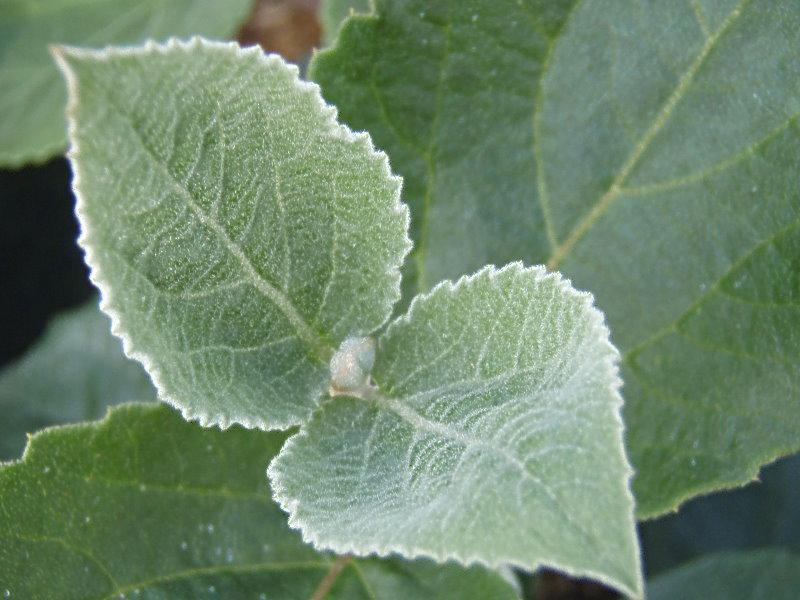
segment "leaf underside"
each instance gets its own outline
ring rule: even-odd
[[[601,314],[591,306],[591,296],[577,293],[556,275],[514,264],[499,271],[489,268],[454,284],[446,282],[413,302],[408,314],[392,323],[379,339],[373,376],[378,392],[367,399],[336,397],[321,407],[271,464],[269,472],[278,501],[290,514],[290,525],[301,528],[304,538],[323,548],[359,554],[399,552],[405,556],[425,556],[494,565],[509,563],[529,570],[544,564],[575,574],[598,578],[638,598],[641,592],[638,550],[628,478],[631,472],[623,451],[615,349],[609,344]]]
[[[0,465],[0,596],[30,600],[171,599],[221,598],[257,600],[309,599],[336,562],[333,556],[317,553],[286,526],[285,516],[271,499],[262,468],[279,449],[287,434],[233,429],[224,432],[188,423],[165,405],[128,404],[114,409],[100,423],[56,428],[34,435],[22,461]],[[489,598],[512,600],[517,594],[499,575],[481,568],[464,569],[453,565],[437,566],[430,562],[368,559],[348,561],[325,598],[331,600],[388,598],[419,600],[456,597],[474,600]]]
[[[139,365],[124,356],[120,342],[109,333],[109,319],[100,312],[96,301],[59,316],[51,323],[40,341],[21,359],[0,371],[0,460],[18,458],[24,448],[27,434],[50,425],[99,418],[104,414],[107,406],[123,402],[153,400],[157,397],[148,377]]]
[[[95,0],[90,1],[62,0],[4,0],[0,6],[0,39],[3,43],[0,53],[0,148],[0,166],[17,167],[28,162],[39,162],[63,151],[67,144],[64,111],[66,100],[65,88],[48,53],[48,46],[54,44],[71,44],[97,47],[109,44],[134,44],[150,39],[197,34],[212,37],[228,37],[234,33],[237,25],[243,20],[251,4],[249,0]]]
[[[342,27],[336,47],[317,56],[309,71],[352,128],[368,130],[405,180],[405,199],[411,207],[415,250],[409,263],[404,302],[444,277],[454,278],[486,264],[521,259],[563,271],[579,289],[590,290],[607,315],[615,344],[621,349],[628,445],[636,472],[634,483],[640,517],[666,512],[693,495],[750,481],[762,464],[800,449],[800,313],[800,203],[798,114],[800,109],[800,4],[737,0],[683,2],[486,0],[434,3],[377,1],[375,16],[354,16]]]
[[[85,256],[102,295],[101,307],[112,316],[115,333],[123,337],[127,353],[143,362],[158,388],[160,396],[203,424],[239,424],[263,428],[284,428],[305,419],[327,389],[329,357],[345,336],[370,333],[385,321],[399,295],[399,267],[408,249],[406,208],[399,203],[400,181],[390,174],[386,157],[374,150],[367,134],[355,135],[335,122],[335,110],[323,104],[316,86],[299,81],[296,68],[258,50],[196,39],[128,50],[88,51],[63,49],[58,56],[70,88],[71,156]]]

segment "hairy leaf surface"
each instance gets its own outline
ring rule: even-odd
[[[511,600],[516,594],[500,576],[481,568],[464,569],[453,565],[437,566],[428,561],[406,562],[376,559],[347,561],[314,551],[286,526],[285,516],[271,499],[262,468],[279,449],[286,434],[234,429],[223,432],[188,423],[165,405],[129,405],[116,408],[100,423],[49,429],[33,437],[22,461],[0,465],[0,595],[11,600],[213,598],[260,600],[309,599],[334,566],[342,568],[328,593],[314,599],[409,599],[450,598]]]
[[[604,311],[623,358],[629,447],[637,474],[634,484],[641,517],[665,512],[697,493],[741,484],[753,478],[761,464],[800,448],[800,403],[800,202],[798,114],[800,110],[800,5],[762,0],[681,2],[482,0],[435,3],[408,0],[377,3],[377,15],[352,17],[343,28],[336,47],[319,55],[310,71],[353,128],[368,130],[404,179],[414,227],[416,278],[406,298],[446,277],[456,277],[486,263],[521,259],[563,271],[579,288],[591,291]]]
[[[714,554],[655,578],[648,586],[648,597],[652,600],[672,600],[678,598],[682,600],[795,600],[800,586],[800,556],[777,550],[761,550],[750,552]]]
[[[139,43],[146,39],[199,34],[211,37],[228,37],[234,33],[237,25],[245,16],[251,2],[246,0],[81,0],[4,0],[0,5],[0,112],[0,166],[18,166],[29,161],[42,161],[66,148],[66,126],[64,121],[65,89],[48,53],[48,44],[70,44],[90,46]]]
[[[408,249],[407,209],[399,203],[400,180],[390,174],[386,157],[374,150],[367,134],[356,135],[335,122],[335,110],[322,102],[316,86],[299,81],[296,68],[257,50],[199,40],[100,52],[65,49],[58,54],[70,88],[71,155],[85,255],[102,295],[101,307],[113,317],[115,333],[123,337],[127,353],[145,364],[164,399],[181,408],[185,416],[225,426],[231,423],[278,429],[304,420],[328,388],[328,361],[335,347],[349,335],[367,334],[384,323],[399,295],[399,267]]]
[[[398,552],[406,556],[426,556],[495,565],[509,563],[528,569],[544,564],[572,573],[601,579],[636,597],[642,593],[629,478],[630,470],[623,449],[615,349],[610,345],[601,314],[592,307],[590,295],[577,293],[559,276],[513,264],[499,271],[489,268],[454,284],[447,281],[413,302],[407,315],[393,322],[379,339],[373,376],[377,389],[363,398],[337,397],[322,406],[269,467],[277,499],[290,514],[290,524],[301,529],[305,538],[324,548],[360,554]]]
[[[156,394],[147,375],[139,365],[124,356],[120,342],[110,334],[108,318],[99,311],[95,301],[55,318],[41,338],[25,356],[0,373],[0,460],[19,457],[25,445],[26,435],[48,425],[100,418],[108,405],[128,401],[142,401],[156,399]]]

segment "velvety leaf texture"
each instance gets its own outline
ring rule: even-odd
[[[65,88],[48,53],[48,45],[59,43],[92,46],[140,43],[146,39],[199,34],[211,37],[230,37],[246,15],[251,3],[246,0],[81,0],[4,0],[0,5],[0,112],[0,166],[18,166],[26,162],[44,160],[66,148],[66,126],[64,120]]]
[[[48,425],[99,418],[109,405],[127,401],[155,400],[156,394],[147,375],[139,365],[124,356],[120,341],[110,334],[108,318],[99,311],[96,301],[84,306],[59,316],[49,325],[43,336],[24,357],[0,371],[0,460],[19,457],[25,445],[26,435]]]
[[[610,0],[538,2],[520,0],[429,3],[407,0],[377,3],[375,16],[354,16],[344,25],[335,48],[317,56],[310,71],[351,127],[368,130],[405,180],[405,197],[411,207],[415,248],[406,299],[444,277],[456,277],[486,263],[521,259],[563,271],[578,288],[591,291],[607,315],[614,341],[623,353],[628,443],[637,475],[634,484],[640,517],[660,514],[696,494],[741,484],[753,478],[762,464],[800,448],[800,282],[800,202],[798,114],[800,110],[800,5],[766,0],[661,2]]]
[[[400,180],[390,174],[386,156],[374,150],[367,134],[354,134],[335,122],[335,110],[324,104],[315,85],[299,81],[296,68],[257,49],[197,40],[99,52],[63,48],[57,55],[70,87],[71,158],[83,234],[80,241],[102,296],[101,307],[109,313],[129,355],[142,361],[165,399],[204,424],[237,424],[280,429],[304,420],[328,388],[330,355],[346,336],[370,333],[384,323],[399,295],[399,267],[409,247],[406,206],[399,204]]]
[[[762,550],[753,552],[723,553],[708,556],[656,578],[648,586],[648,599],[653,600],[672,600],[678,598],[682,600],[795,600],[800,586],[800,557],[780,550]]]
[[[601,314],[591,306],[591,296],[575,292],[564,279],[540,269],[513,264],[501,270],[489,268],[455,283],[445,282],[413,302],[407,315],[393,322],[379,339],[372,377],[377,388],[363,397],[337,397],[322,406],[287,444],[269,470],[277,500],[290,514],[290,524],[301,529],[305,538],[319,546],[345,552],[427,556],[493,565],[508,563],[530,569],[543,564],[605,581],[636,597],[641,594],[639,558],[628,478],[631,473],[623,449],[615,349],[610,345]]]
[[[390,599],[421,600],[458,597],[467,600],[512,600],[517,594],[499,575],[478,567],[467,569],[451,565],[437,566],[428,561],[403,562],[398,560],[344,560],[316,552],[287,527],[284,513],[272,502],[262,466],[278,451],[287,434],[233,429],[224,432],[188,423],[165,405],[139,405],[118,406],[100,423],[49,429],[33,437],[22,461],[0,465],[0,597],[12,600],[188,599],[308,600]],[[341,569],[327,593],[320,589],[332,568]]]

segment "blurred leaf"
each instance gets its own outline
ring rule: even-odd
[[[15,167],[31,161],[40,162],[62,151],[66,146],[66,126],[64,120],[66,97],[64,86],[48,53],[48,44],[70,44],[88,46],[104,46],[108,44],[135,44],[147,39],[200,34],[210,37],[229,37],[245,16],[252,0],[4,0],[0,5],[0,148],[0,165]]]
[[[95,301],[55,318],[42,337],[24,357],[0,373],[0,460],[18,457],[25,445],[26,434],[50,425],[94,419],[103,415],[108,405],[135,400],[141,401],[155,399],[156,395],[148,377],[141,366],[125,357],[119,340],[111,335],[109,319],[99,311]]]
[[[800,454],[763,467],[759,480],[743,488],[694,499],[681,507],[680,512],[640,524],[642,541],[648,574],[656,574],[709,553],[727,550],[747,550],[768,547],[782,547],[800,554]]]
[[[780,550],[761,550],[752,552],[724,553],[707,556],[695,562],[655,578],[648,584],[648,599],[656,600],[797,600],[800,587],[800,557]]]
[[[324,45],[329,46],[334,42],[338,34],[340,28],[346,18],[352,14],[368,14],[372,12],[372,0],[322,0],[319,9],[319,14],[324,36]]]

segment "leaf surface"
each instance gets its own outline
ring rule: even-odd
[[[248,0],[102,0],[4,0],[0,6],[0,90],[0,165],[14,167],[31,161],[40,162],[66,148],[66,128],[64,120],[65,88],[47,52],[50,44],[69,44],[95,47],[110,44],[134,44],[152,38],[198,34],[214,37],[229,37],[251,7]]]
[[[323,32],[324,41],[325,45],[329,45],[335,41],[337,34],[344,20],[349,16],[356,13],[367,14],[371,12],[372,8],[372,0],[322,0],[319,9],[319,17]]]
[[[752,552],[722,553],[707,556],[695,562],[655,578],[648,586],[648,597],[652,600],[671,600],[677,598],[684,600],[795,600],[800,586],[800,556],[777,550],[761,550]]]
[[[591,306],[591,296],[577,293],[559,276],[514,264],[498,271],[490,267],[455,284],[447,281],[413,302],[407,315],[393,322],[379,340],[372,375],[378,390],[362,398],[337,397],[322,406],[269,467],[277,499],[290,514],[290,524],[301,529],[305,538],[321,547],[360,554],[398,552],[408,557],[421,556],[497,565],[507,563],[529,569],[545,564],[571,573],[597,578],[635,596],[641,595],[638,551],[628,479],[631,473],[623,449],[615,349],[610,345],[601,314]]]
[[[286,526],[285,516],[272,500],[262,469],[285,440],[286,434],[234,429],[223,432],[188,423],[165,405],[132,404],[114,408],[102,422],[49,429],[34,436],[22,461],[0,465],[0,594],[9,599],[50,600],[243,598],[264,600],[309,599],[337,561],[333,556],[317,553]],[[369,559],[345,561],[329,592],[317,599],[406,599],[451,598],[450,591],[467,600],[516,598],[514,591],[499,575],[481,568],[465,569],[452,565],[438,567],[429,562]]]
[[[800,156],[797,116],[800,110],[800,5],[757,0],[642,2],[608,0],[542,2],[473,0],[469,2],[378,2],[376,15],[350,18],[333,49],[318,56],[310,71],[351,127],[368,130],[404,179],[416,247],[407,299],[444,277],[456,277],[486,263],[521,259],[563,271],[578,288],[591,291],[607,315],[615,343],[623,353],[628,444],[637,475],[634,484],[640,517],[666,512],[693,495],[748,482],[765,462],[800,449],[800,312],[800,208],[797,164]]]
[[[58,56],[70,86],[71,158],[86,257],[102,296],[101,307],[109,313],[129,355],[142,361],[165,399],[204,424],[241,424],[266,428],[284,428],[305,419],[328,387],[330,355],[346,336],[369,333],[384,323],[399,295],[399,267],[408,249],[407,209],[399,203],[400,180],[390,174],[386,157],[374,150],[367,134],[355,135],[335,121],[335,110],[323,104],[316,86],[299,81],[296,68],[254,49],[198,40],[99,52],[65,49]]]
[[[99,418],[109,405],[127,401],[142,401],[156,399],[156,394],[147,375],[140,366],[124,356],[120,341],[110,334],[108,318],[99,311],[96,302],[91,302],[82,307],[56,317],[48,327],[43,336],[19,361],[3,369],[0,375],[0,460],[19,457],[25,445],[26,434],[50,425]]]

